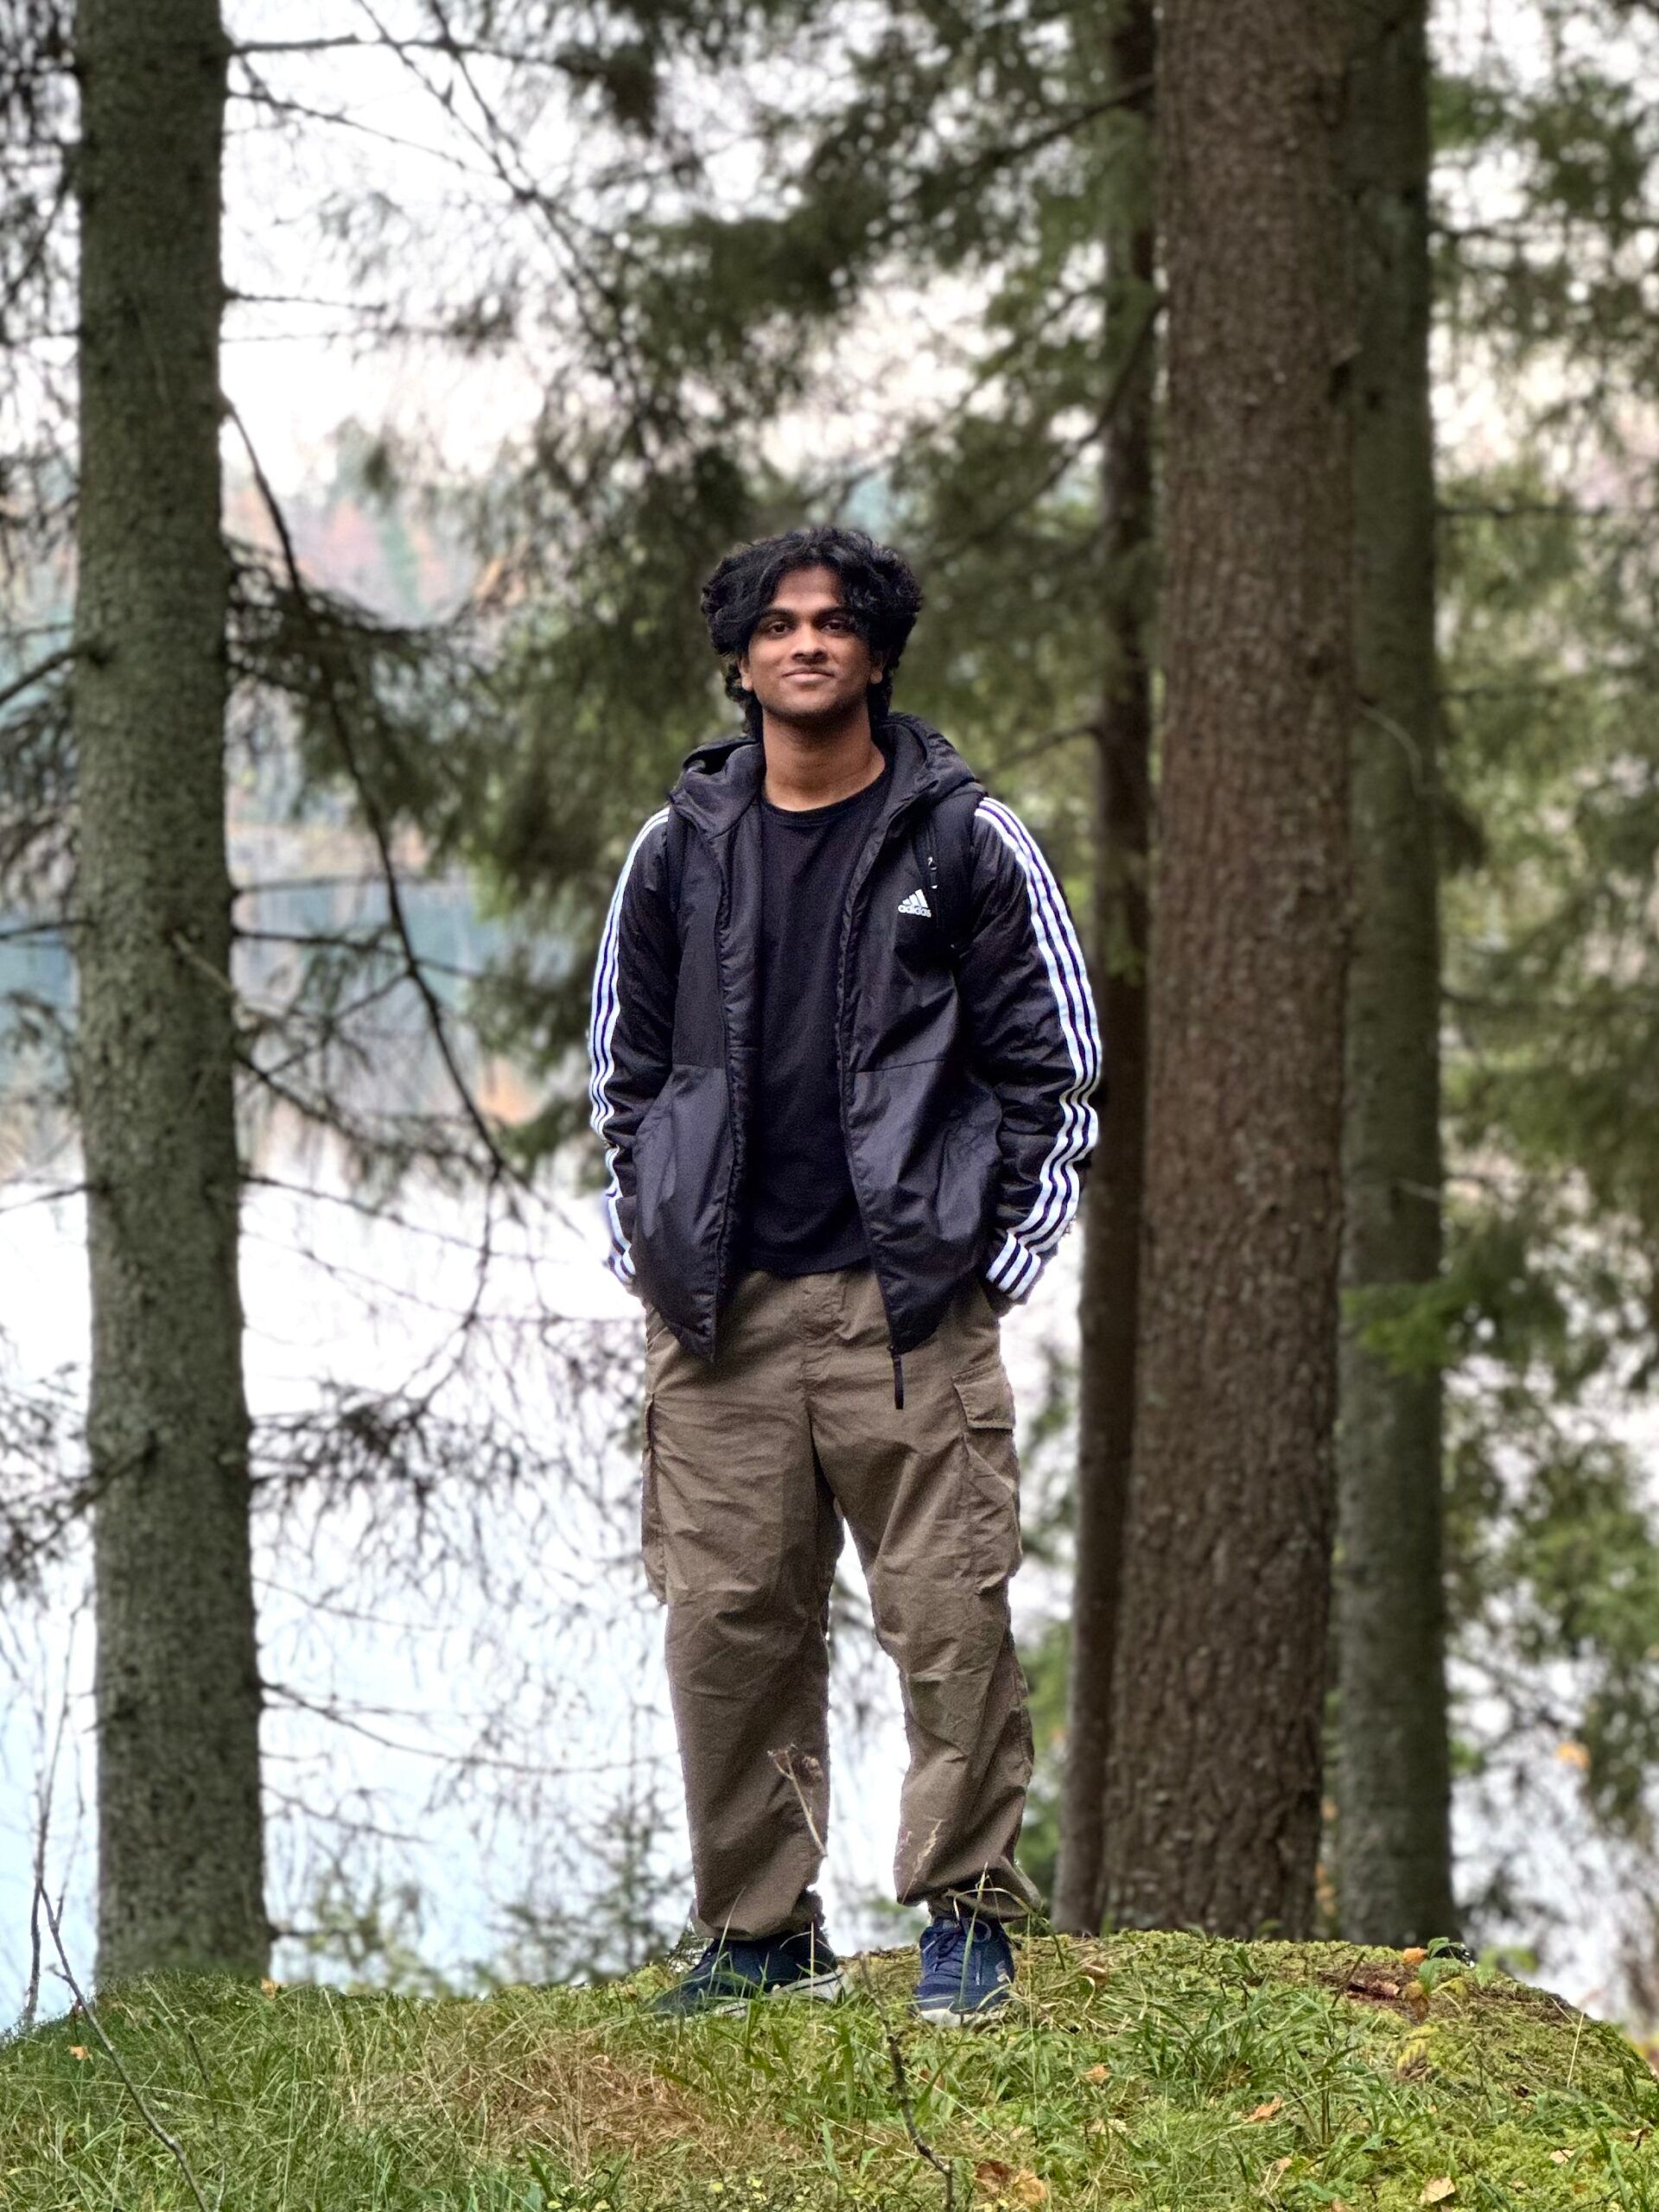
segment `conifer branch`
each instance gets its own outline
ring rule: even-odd
[[[408,977],[422,1001],[435,1042],[465,1116],[490,1162],[490,1182],[524,1180],[503,1153],[476,1100],[454,1051],[444,1012],[414,945],[386,819],[361,764],[349,721],[340,703],[332,670],[323,665],[325,700],[340,753],[374,844],[387,897],[389,919],[399,944]],[[259,496],[278,540],[289,585],[302,612],[312,620],[311,595],[302,572],[289,524],[239,411],[226,397],[224,405],[241,439]]]

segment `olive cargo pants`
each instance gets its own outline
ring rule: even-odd
[[[760,1937],[810,1923],[829,1812],[828,1605],[845,1520],[869,1585],[877,1636],[900,1673],[910,1754],[894,1867],[899,1900],[944,1907],[968,1894],[998,1917],[1027,1910],[1035,1894],[1013,1863],[1033,1758],[1024,1684],[1010,1635],[1007,1584],[1020,1557],[1012,1396],[1000,1357],[998,1323],[981,1287],[965,1285],[932,1339],[904,1357],[905,1406],[898,1409],[885,1314],[872,1271],[858,1268],[789,1280],[753,1271],[740,1281],[712,1365],[684,1351],[654,1313],[649,1318],[642,1529],[647,1578],[668,1609],[666,1658],[691,1834],[697,1918],[705,1934]]]

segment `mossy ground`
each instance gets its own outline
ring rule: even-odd
[[[734,2018],[663,2024],[647,2013],[662,1971],[599,1990],[511,1988],[481,1999],[421,1999],[175,1980],[135,1985],[106,1996],[99,2016],[139,2094],[179,2143],[207,2203],[232,2212],[459,2207],[479,2212],[644,2212],[944,2207],[946,2181],[912,2141],[895,2082],[894,2043],[917,2131],[950,2176],[954,2206],[1284,2207],[1619,2208],[1659,2212],[1659,2083],[1624,2036],[1519,1983],[1429,1960],[1425,1998],[1395,1955],[1331,1945],[1242,1944],[1140,1933],[1084,1944],[1034,1937],[1023,1946],[1019,2002],[999,2027],[977,2033],[926,2032],[906,2016],[914,1954],[880,1954],[855,1967],[855,1995],[839,2006],[764,2003]],[[84,2018],[69,2018],[0,2048],[0,2203],[11,2212],[194,2208],[196,2198]]]

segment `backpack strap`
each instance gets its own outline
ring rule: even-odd
[[[976,785],[949,793],[922,817],[912,834],[912,849],[936,924],[944,941],[952,966],[959,963],[972,932],[972,820],[983,792]]]

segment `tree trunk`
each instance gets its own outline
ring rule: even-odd
[[[1434,810],[1437,753],[1433,453],[1430,402],[1429,92],[1426,0],[1407,7],[1357,0],[1349,105],[1360,336],[1355,425],[1357,719],[1353,760],[1355,929],[1349,978],[1342,1281],[1348,1294],[1432,1282],[1440,1264],[1440,942]],[[1453,1932],[1441,1577],[1440,1385],[1438,1373],[1399,1375],[1361,1347],[1356,1314],[1345,1323],[1341,1341],[1337,1605],[1339,1696],[1338,1878],[1342,1931],[1354,1941],[1402,1945]]]
[[[1097,758],[1093,966],[1109,1096],[1085,1194],[1075,1550],[1066,1745],[1053,1924],[1070,1932],[1097,1932],[1104,1912],[1104,1814],[1122,1553],[1131,1452],[1145,1127],[1147,893],[1152,708],[1146,640],[1151,592],[1156,349],[1152,327],[1155,273],[1151,91],[1109,119],[1105,166],[1112,213],[1107,238],[1106,355],[1108,384],[1117,399],[1104,435],[1103,480],[1108,663]],[[1113,88],[1147,84],[1156,63],[1154,0],[1119,0],[1110,42]]]
[[[1173,0],[1164,15],[1159,95],[1169,381],[1162,640],[1166,679],[1150,981],[1148,1128],[1136,1420],[1108,1808],[1109,1908],[1116,1923],[1303,1936],[1311,1926],[1320,1815],[1321,1729],[1332,1511],[1351,670],[1351,497],[1345,365],[1351,359],[1341,145],[1342,27],[1331,0]]]
[[[84,123],[78,170],[80,220],[80,443],[75,724],[79,781],[79,1107],[88,1184],[92,1330],[89,1437],[95,1485],[100,1978],[178,1967],[259,1974],[267,1961],[257,1754],[259,1702],[250,1558],[248,1423],[242,1376],[223,753],[227,565],[220,533],[219,337],[220,175],[226,48],[215,1],[80,0],[75,33]]]

